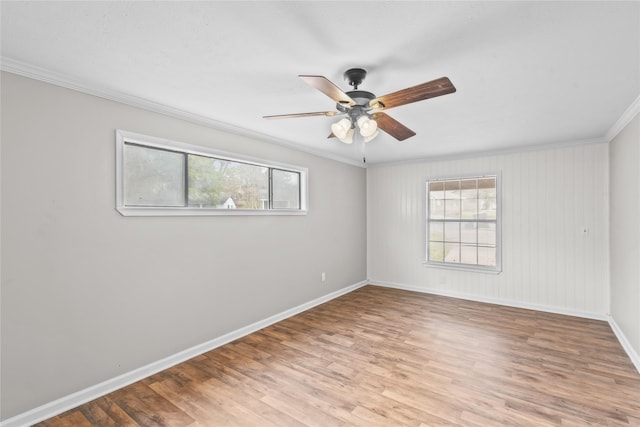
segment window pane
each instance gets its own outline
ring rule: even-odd
[[[280,170],[276,169],[272,169],[272,195],[273,199],[272,206],[275,209],[299,209],[300,207],[299,197],[300,193],[300,177],[299,173],[295,172]]]
[[[459,199],[460,197],[460,181],[456,180],[454,181],[446,181],[445,184],[445,198],[448,199]]]
[[[184,173],[184,155],[180,153],[129,144],[124,144],[124,162],[123,166],[124,180],[124,204],[128,206],[158,206],[162,207],[173,206],[185,206]]]
[[[444,200],[440,199],[436,200],[430,200],[429,204],[430,212],[430,218],[435,219],[443,219],[444,217]]]
[[[222,188],[222,181],[216,168],[216,159],[200,156],[188,155],[188,166],[189,206],[200,207],[216,207],[223,203],[221,194]]]
[[[264,201],[268,199],[268,168],[259,166],[207,157],[194,155],[188,155],[189,171],[189,206],[225,209],[268,209],[268,202],[265,207]]]
[[[468,180],[463,180],[460,182],[461,188],[461,199],[472,198],[477,198],[477,179],[470,179]]]
[[[478,199],[473,198],[471,199],[462,199],[461,219],[477,219],[478,215]]]
[[[460,219],[460,200],[448,200],[448,199],[443,202],[445,203],[444,212],[445,219]]]
[[[460,186],[461,190],[473,190],[477,189],[477,179],[465,179],[460,181]]]
[[[429,187],[430,197],[433,198],[443,198],[444,193],[444,182],[442,181],[434,181],[429,183]]]
[[[433,242],[429,241],[429,260],[431,261],[444,262],[444,242]]]
[[[444,182],[441,181],[429,182],[428,199],[429,219],[444,219]]]
[[[445,243],[445,262],[460,263],[460,243]]]
[[[496,178],[494,177],[488,177],[486,178],[482,178],[478,179],[478,188],[483,189],[497,188],[496,187]]]
[[[492,266],[496,266],[496,247],[478,247],[478,265]]]
[[[485,178],[478,180],[478,200],[479,218],[481,219],[496,220],[496,210],[497,206],[496,201],[496,178]]]
[[[479,219],[496,220],[496,198],[485,198],[478,200],[479,210],[478,217]]]
[[[443,241],[444,239],[444,223],[442,222],[434,222],[436,221],[429,223],[429,240],[434,241]]]
[[[496,244],[496,223],[482,223],[482,222],[478,224],[478,244],[492,245]]]
[[[460,222],[447,222],[445,223],[444,242],[460,242]]]
[[[475,246],[465,245],[461,245],[461,263],[477,265],[478,248]]]
[[[462,222],[461,225],[460,238],[460,242],[465,243],[477,243],[477,231],[478,223],[472,222]]]
[[[445,191],[449,191],[458,190],[460,189],[460,181],[458,180],[450,180],[444,182],[445,186]]]
[[[478,180],[478,188],[479,198],[485,197],[494,198],[496,197],[496,178],[485,178]]]

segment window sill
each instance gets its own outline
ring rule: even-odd
[[[123,216],[266,216],[286,216],[307,215],[308,210],[290,210],[286,209],[270,210],[231,209],[217,209],[180,207],[170,208],[144,207],[116,207],[117,211]]]
[[[498,275],[502,272],[501,268],[497,267],[491,267],[475,266],[463,264],[456,265],[456,264],[445,263],[423,262],[424,267],[433,268],[443,269],[464,271],[475,272]]]

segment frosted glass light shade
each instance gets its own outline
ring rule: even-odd
[[[373,120],[370,119],[366,116],[361,116],[357,121],[358,126],[360,129],[360,134],[365,138],[369,137],[373,135],[377,132],[377,123]]]
[[[346,144],[350,144],[353,143],[354,130],[353,128],[349,128],[344,138],[339,138],[340,141]]]
[[[341,140],[346,137],[348,132],[351,128],[351,122],[348,118],[344,118],[339,121],[331,125],[331,129],[333,133],[337,138]]]
[[[376,137],[378,136],[379,132],[377,129],[374,133],[368,136],[363,137],[364,141],[364,142],[368,142],[372,140]]]

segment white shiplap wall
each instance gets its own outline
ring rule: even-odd
[[[431,161],[374,167],[367,169],[367,200],[368,278],[373,283],[392,285],[461,297],[602,318],[609,312],[608,259],[608,148],[606,144],[591,144],[562,148],[494,155],[470,159]],[[493,274],[425,267],[425,182],[428,178],[473,175],[482,173],[500,173],[502,181],[502,274]]]

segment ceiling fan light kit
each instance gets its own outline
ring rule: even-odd
[[[300,75],[299,77],[308,84],[326,95],[336,103],[336,111],[288,114],[263,116],[267,119],[318,116],[324,116],[347,115],[331,126],[332,133],[328,137],[336,137],[345,144],[352,144],[356,126],[365,143],[379,135],[379,128],[399,141],[415,136],[415,132],[381,111],[388,109],[435,97],[453,93],[456,89],[448,78],[444,77],[379,97],[370,92],[358,90],[359,85],[364,81],[367,71],[361,68],[351,68],[344,73],[345,80],[353,87],[352,91],[344,92],[325,77],[312,75]]]

